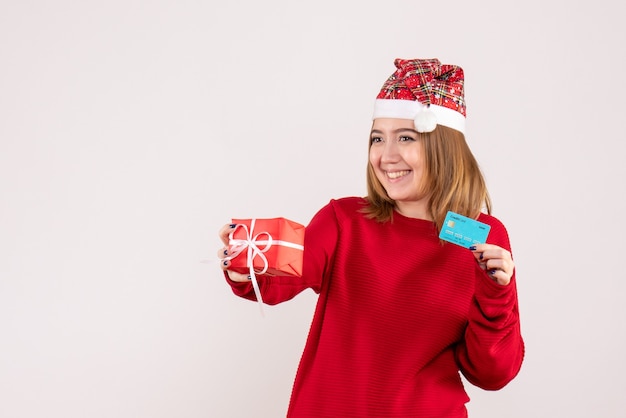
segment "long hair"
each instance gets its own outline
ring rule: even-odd
[[[423,144],[425,160],[425,171],[422,186],[423,190],[429,195],[429,212],[437,227],[437,231],[441,230],[447,212],[451,211],[475,219],[483,210],[490,215],[491,211],[491,202],[484,178],[476,160],[468,146],[462,133],[456,130],[438,124],[433,132],[418,134],[418,138]],[[383,222],[392,220],[395,203],[388,195],[384,188],[377,178],[370,162],[368,162],[367,175],[367,205],[363,210],[367,217]]]

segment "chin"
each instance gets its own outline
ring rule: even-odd
[[[406,197],[404,196],[399,195],[395,194],[388,194],[389,197],[396,202],[403,202],[407,201]]]
[[[387,191],[387,195],[392,199],[395,201],[399,201],[412,200],[410,196],[409,197],[406,193],[402,193],[397,191],[390,191],[392,192]]]

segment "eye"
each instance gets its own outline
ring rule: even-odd
[[[409,136],[402,136],[399,138],[399,142],[402,142],[415,141],[415,138],[413,138]]]
[[[374,136],[375,137],[371,137],[371,143],[373,144],[382,142],[384,140],[380,137]]]

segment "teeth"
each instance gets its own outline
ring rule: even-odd
[[[408,170],[402,170],[404,171],[387,172],[387,176],[392,179],[396,179],[406,175],[411,171]]]

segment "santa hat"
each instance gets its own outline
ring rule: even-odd
[[[432,132],[437,124],[449,127],[464,133],[465,127],[466,107],[464,97],[464,74],[462,68],[454,65],[442,65],[438,59],[396,59],[394,63],[397,69],[386,81],[376,99],[374,109],[373,119],[382,118],[414,119],[417,132]]]

